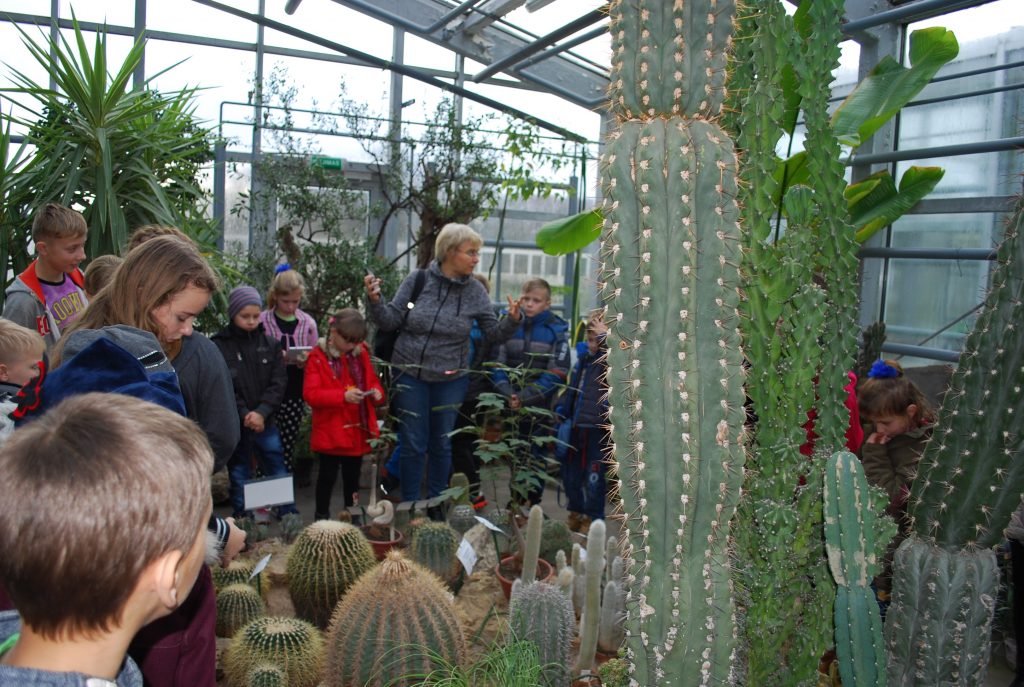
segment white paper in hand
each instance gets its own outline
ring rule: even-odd
[[[273,554],[269,554],[264,557],[255,565],[252,573],[249,578],[250,581],[262,572],[267,566]]]
[[[478,558],[477,554],[468,540],[464,536],[461,541],[457,551],[457,557],[464,567],[467,575],[471,575]]]

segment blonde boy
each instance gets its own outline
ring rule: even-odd
[[[142,686],[142,678],[135,664],[124,655],[138,628],[168,614],[186,599],[204,560],[206,524],[211,510],[209,477],[214,459],[203,432],[192,421],[156,405],[123,395],[91,393],[74,396],[15,432],[0,454],[0,577],[18,611],[0,612],[0,686],[34,684]]]
[[[78,266],[85,258],[84,248],[88,230],[84,217],[78,212],[54,203],[49,203],[37,212],[33,220],[32,231],[37,257],[15,280],[7,290],[3,313],[4,317],[36,331],[44,338],[48,351],[60,337],[60,332],[72,322],[85,308],[88,302],[84,290],[84,277]]]
[[[15,428],[10,414],[16,407],[15,397],[22,387],[39,374],[38,364],[42,358],[45,347],[43,340],[37,333],[8,320],[0,319],[0,447]]]

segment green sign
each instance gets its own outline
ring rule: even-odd
[[[330,157],[318,155],[314,155],[311,160],[311,164],[327,170],[342,170],[343,166],[343,162],[342,158],[336,157]]]

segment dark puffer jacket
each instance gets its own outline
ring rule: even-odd
[[[569,372],[570,360],[567,323],[549,309],[531,317],[524,317],[515,334],[499,348],[495,360],[500,365],[528,370],[524,377],[515,384],[501,368],[496,369],[492,375],[495,386],[499,392],[507,396],[517,394],[524,406],[547,406],[565,383]]]
[[[239,418],[243,419],[248,412],[256,411],[263,417],[268,426],[283,400],[287,381],[287,377],[280,344],[264,334],[262,323],[250,333],[231,323],[212,337],[224,358],[230,371]]]

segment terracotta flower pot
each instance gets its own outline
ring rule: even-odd
[[[400,530],[394,529],[395,538],[391,540],[387,540],[375,539],[370,532],[370,526],[364,526],[360,528],[366,536],[373,549],[376,559],[379,561],[383,560],[389,550],[402,545],[404,540],[404,536]]]
[[[503,572],[502,567],[509,568],[506,564],[515,560],[515,556],[508,556],[501,559],[501,562],[494,568],[496,576],[506,599],[510,598],[512,583],[519,578],[519,571],[513,572],[509,571]],[[552,565],[543,559],[538,559],[536,573],[536,580],[550,582],[554,577],[554,569]]]

